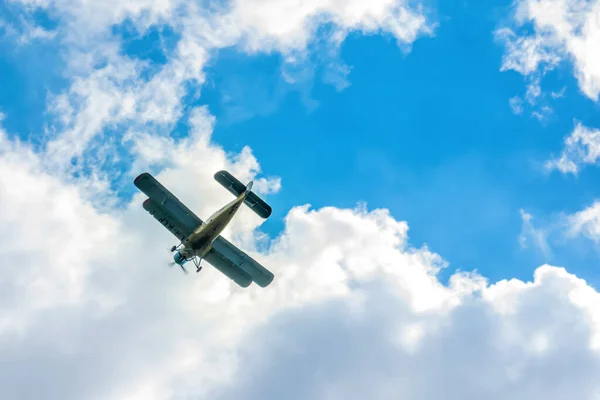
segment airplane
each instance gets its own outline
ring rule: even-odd
[[[175,252],[171,265],[178,265],[187,274],[184,264],[193,260],[197,273],[202,269],[201,260],[206,261],[241,287],[247,287],[253,282],[263,288],[268,286],[274,279],[274,275],[259,263],[221,236],[221,233],[238,211],[242,203],[247,206],[263,219],[269,218],[272,211],[271,207],[252,191],[253,182],[244,185],[226,170],[220,170],[214,176],[215,180],[237,197],[217,211],[205,222],[198,217],[149,173],[145,172],[134,178],[134,185],[148,197],[143,203],[142,207],[181,241],[172,247],[170,252]]]

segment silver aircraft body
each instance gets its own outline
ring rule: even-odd
[[[184,249],[178,252],[183,255],[186,254],[190,256],[194,255],[202,259],[209,251],[214,240],[218,237],[234,216],[250,190],[253,182],[249,182],[245,192],[213,214],[206,222],[198,227],[184,242]]]
[[[252,191],[252,182],[245,186],[234,177],[226,171],[220,171],[215,174],[215,180],[237,197],[216,212],[205,222],[199,218],[152,176],[147,173],[140,174],[134,181],[134,185],[149,197],[143,204],[144,208],[158,221],[180,240],[180,244],[172,247],[170,252],[175,252],[172,265],[178,265],[187,273],[184,264],[189,261],[193,261],[197,268],[197,273],[202,269],[200,261],[205,260],[240,286],[247,288],[253,281],[263,288],[269,285],[274,278],[273,274],[252,258],[222,237],[221,233],[236,214],[242,204],[246,205],[263,218],[269,218],[272,208]]]

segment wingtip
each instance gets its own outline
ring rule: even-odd
[[[227,174],[227,171],[225,170],[220,170],[218,171],[212,176],[216,179],[220,176]]]
[[[134,184],[135,184],[140,181],[139,180],[151,175],[148,172],[144,172],[140,174],[133,180]]]

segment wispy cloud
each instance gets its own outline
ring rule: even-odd
[[[588,238],[596,242],[600,242],[600,201],[595,201],[593,204],[581,211],[569,216],[568,221],[569,228],[568,233],[573,236],[578,236],[580,235]]]
[[[54,170],[80,175],[89,170],[110,180],[111,158],[98,155],[95,140],[110,130],[114,136],[129,130],[150,131],[158,135],[167,135],[184,115],[188,107],[181,100],[189,93],[200,89],[205,81],[205,68],[217,50],[234,46],[246,53],[280,52],[288,65],[308,63],[309,44],[318,40],[326,43],[328,57],[337,58],[337,50],[348,34],[355,31],[367,34],[384,33],[394,36],[405,51],[420,36],[432,34],[434,23],[428,20],[419,7],[410,7],[401,1],[393,0],[339,2],[324,2],[236,1],[208,8],[194,2],[172,1],[115,1],[99,2],[50,0],[44,1],[15,0],[14,4],[23,4],[25,10],[44,10],[58,20],[57,37],[64,49],[72,85],[66,90],[51,97],[49,109],[54,113],[56,124],[49,129],[50,135],[45,145],[45,159]],[[123,52],[121,38],[113,28],[125,23],[131,24],[140,36],[157,27],[169,27],[179,38],[164,64],[147,77],[148,61],[137,59]],[[332,68],[327,71],[341,73],[340,80],[329,75],[328,80],[343,89],[347,67]],[[285,68],[286,77],[294,68]],[[332,27],[323,33],[322,26]]]
[[[535,227],[532,221],[534,216],[521,209],[520,211],[522,222],[522,228],[519,237],[519,242],[523,248],[528,248],[530,244],[541,251],[545,257],[549,257],[551,254],[551,250],[548,241],[548,233],[547,229]]]
[[[569,173],[576,174],[586,165],[595,165],[600,157],[600,131],[586,127],[578,122],[573,131],[564,141],[564,147],[561,155],[557,158],[548,160],[545,165],[548,170],[552,170],[556,169],[565,174]]]
[[[517,96],[516,96],[509,99],[509,104],[513,113],[518,114],[516,115],[522,114],[523,110],[523,100]]]
[[[505,45],[505,53],[502,64],[502,70],[514,70],[533,80],[539,79],[548,71],[553,69],[563,61],[572,61],[580,90],[591,99],[597,100],[600,92],[600,53],[593,50],[600,47],[600,39],[597,33],[600,29],[600,3],[596,1],[580,0],[519,0],[516,4],[514,18],[517,28],[516,32],[510,28],[503,28],[497,31],[497,36]],[[532,25],[532,33],[525,30]]]

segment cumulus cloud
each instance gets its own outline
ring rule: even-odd
[[[407,6],[407,2],[394,0],[381,0],[366,2],[355,0],[346,2],[313,0],[309,1],[294,0],[283,2],[272,0],[262,0],[244,1],[238,0],[233,2],[232,11],[235,20],[242,21],[242,30],[247,32],[247,45],[252,49],[264,49],[266,45],[279,49],[305,49],[316,32],[318,26],[324,23],[333,23],[338,29],[334,37],[337,41],[342,40],[344,35],[351,31],[359,31],[363,33],[377,33],[382,32],[392,34],[401,44],[412,44],[420,34],[432,32],[425,17],[419,10],[413,10]]]
[[[556,169],[563,173],[569,173],[576,174],[587,164],[596,164],[600,156],[600,130],[589,128],[578,122],[573,131],[564,141],[564,147],[560,157],[548,160],[545,165],[548,170],[552,170]]]
[[[600,48],[600,2],[593,0],[519,0],[516,4],[514,18],[517,27],[516,31],[510,28],[502,28],[496,32],[497,36],[505,45],[505,53],[502,64],[502,70],[513,70],[535,81],[562,62],[567,61],[573,64],[580,90],[591,99],[597,100],[600,92],[600,55],[596,49]]]
[[[188,277],[166,267],[172,237],[141,208],[142,195],[136,195],[124,209],[101,213],[86,199],[85,188],[61,181],[40,168],[42,160],[26,146],[11,142],[3,134],[0,157],[3,170],[11,169],[12,174],[2,174],[0,203],[5,211],[0,218],[3,239],[0,250],[7,269],[2,276],[3,317],[0,326],[0,345],[6,361],[0,378],[4,394],[11,398],[106,398],[146,399],[187,398],[250,398],[279,397],[324,399],[334,397],[361,398],[368,393],[383,398],[479,397],[524,399],[533,397],[593,399],[599,389],[596,378],[600,370],[598,348],[599,294],[584,281],[557,267],[541,266],[530,283],[512,279],[489,285],[485,278],[473,273],[454,273],[445,286],[436,276],[448,263],[425,247],[417,248],[408,243],[408,223],[396,220],[385,210],[351,209],[295,207],[287,214],[284,231],[259,252],[253,249],[261,238],[251,232],[261,223],[245,208],[226,234],[277,274],[270,287],[241,289],[210,268]],[[207,111],[200,108],[188,143],[172,150],[183,155],[162,167],[157,177],[201,216],[205,215],[231,196],[210,180],[209,171],[227,167],[245,181],[257,173],[258,163],[249,150],[230,156],[210,140],[211,124],[199,124]],[[139,159],[157,160],[150,137],[138,142]],[[431,378],[442,383],[430,386]]]
[[[589,330],[578,319],[587,314],[575,298],[597,299],[597,293],[588,293],[586,284],[558,268],[543,266],[536,271],[533,282],[502,281],[483,290],[478,297],[464,296],[463,303],[446,314],[416,315],[387,290],[371,291],[364,303],[365,312],[359,312],[338,302],[327,307],[291,313],[276,319],[266,328],[254,335],[247,359],[254,358],[250,376],[241,378],[242,386],[224,399],[238,398],[242,393],[253,398],[339,398],[358,399],[367,396],[384,399],[407,397],[416,399],[453,398],[523,399],[544,397],[559,399],[570,397],[590,399],[597,395],[597,387],[593,382],[593,372],[598,370],[598,358],[585,345],[578,349],[581,343],[589,343]],[[577,385],[568,388],[563,384],[568,381],[551,377],[572,375]],[[259,340],[263,336],[275,336],[275,343]],[[562,316],[561,321],[545,319],[551,314]],[[567,331],[575,335],[568,339],[563,336]]]
[[[421,34],[430,33],[433,26],[427,21],[421,5],[402,0],[379,0],[364,2],[356,0],[341,2],[331,0],[323,1],[312,0],[308,1],[290,0],[283,1],[265,0],[235,1],[212,4],[210,8],[202,6],[202,2],[131,0],[124,2],[113,0],[93,4],[83,0],[70,1],[60,0],[11,0],[30,8],[42,8],[64,20],[68,34],[88,39],[99,34],[105,34],[107,29],[128,19],[132,21],[141,32],[156,24],[168,24],[177,29],[185,29],[185,24],[192,23],[192,18],[203,17],[200,22],[208,20],[219,30],[209,37],[214,41],[224,41],[243,36],[249,48],[257,51],[272,50],[284,51],[305,49],[313,39],[321,25],[331,23],[343,34],[352,31],[367,33],[390,33],[401,43],[410,44]]]

